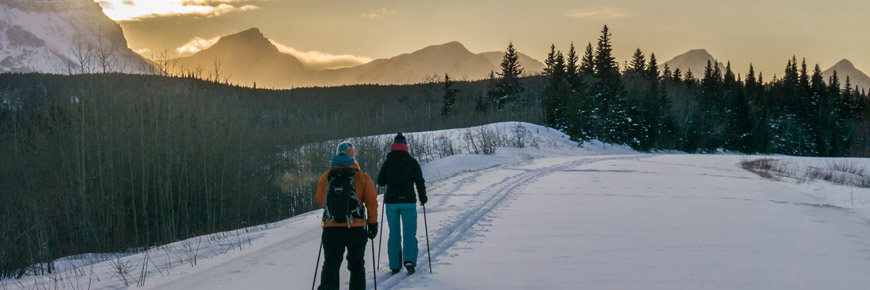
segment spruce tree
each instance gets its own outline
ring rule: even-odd
[[[580,69],[580,74],[586,76],[586,75],[590,76],[595,73],[595,66],[594,68],[595,57],[591,43],[588,43],[583,56],[581,60]]]
[[[544,104],[544,109],[547,126],[566,132],[568,127],[567,114],[567,103],[571,93],[567,78],[566,66],[564,57],[560,51],[556,51],[552,63],[551,72],[548,76],[548,82],[545,89]]]
[[[659,77],[659,73],[657,60],[654,53],[650,54],[649,64],[647,67],[646,71],[647,75],[647,78],[651,80],[660,78]],[[667,70],[668,69],[667,65],[665,65],[665,69]]]
[[[688,86],[690,86],[694,85],[697,81],[695,78],[693,73],[692,73],[691,69],[687,69],[687,71],[684,79],[683,79],[685,84]],[[677,77],[675,74],[675,78]]]
[[[592,89],[592,94],[594,98],[594,102],[599,108],[597,117],[601,120],[600,130],[598,136],[605,142],[624,144],[628,143],[630,131],[628,115],[625,106],[625,95],[618,64],[612,53],[613,51],[611,40],[611,35],[607,26],[605,25],[599,38],[595,54],[594,63],[596,83]]]
[[[554,44],[551,44],[551,49],[546,58],[545,63],[544,74],[547,75],[551,75],[553,72],[553,67],[555,64],[556,51],[555,46]]]
[[[683,81],[683,78],[681,70],[678,68],[676,68],[673,73],[671,79],[672,79],[676,82],[680,82]]]
[[[502,109],[505,104],[512,101],[520,98],[520,95],[524,90],[519,81],[519,79],[523,73],[523,69],[519,63],[519,57],[518,53],[511,42],[510,42],[503,58],[501,65],[501,72],[498,73],[499,76],[497,88],[498,95],[493,99],[495,104],[498,109]]]
[[[579,58],[576,52],[573,42],[572,41],[568,54],[564,57],[565,77],[566,79],[572,87],[576,90],[580,85],[580,69],[578,65]]]
[[[631,73],[640,74],[644,73],[646,70],[646,60],[644,55],[640,48],[637,48],[633,56],[628,68]]]
[[[455,110],[454,106],[456,102],[457,96],[459,90],[452,88],[454,82],[450,79],[448,74],[445,74],[444,79],[442,105],[441,115],[446,116],[452,114]]]
[[[494,105],[495,109],[499,109],[502,103],[504,96],[499,86],[499,80],[495,75],[494,71],[491,71],[487,79],[487,96],[490,102]]]
[[[832,152],[830,143],[831,139],[832,130],[828,130],[832,127],[832,106],[834,103],[832,99],[828,97],[828,91],[820,67],[816,64],[810,79],[810,85],[809,110],[807,110],[810,114],[810,123],[816,139],[816,152],[822,156],[831,156]]]

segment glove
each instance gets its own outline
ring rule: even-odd
[[[368,238],[373,240],[377,235],[378,229],[378,224],[377,222],[368,225],[367,234],[367,236]]]
[[[419,196],[419,201],[420,201],[422,205],[426,205],[425,204],[428,200],[427,196],[426,195],[423,195]]]

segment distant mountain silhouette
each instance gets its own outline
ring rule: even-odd
[[[822,74],[827,82],[829,77],[833,74],[833,71],[837,71],[838,77],[842,87],[846,86],[845,85],[846,76],[849,76],[852,88],[856,86],[866,89],[870,89],[870,77],[860,70],[855,67],[849,60],[843,59],[828,69],[823,71]]]
[[[500,65],[504,52],[491,52],[476,54],[469,51],[465,46],[458,42],[454,41],[439,45],[432,45],[411,53],[401,55],[387,59],[379,59],[366,64],[348,68],[321,71],[318,78],[325,85],[372,83],[387,84],[404,84],[419,83],[429,79],[441,80],[445,73],[458,80],[477,80],[486,78],[491,71],[500,72]],[[527,74],[538,73],[543,70],[543,64],[521,53],[520,62]]]
[[[220,83],[226,80],[233,83],[251,86],[256,83],[258,87],[287,88],[307,78],[307,74],[301,62],[294,56],[280,52],[257,28],[252,28],[239,33],[222,37],[212,46],[189,56],[176,59],[173,70],[180,73],[186,73],[195,72],[210,79],[214,79],[216,68]]]
[[[689,69],[697,80],[703,77],[708,60],[709,61],[719,66],[723,71],[725,67],[722,62],[717,62],[715,58],[708,52],[704,49],[694,49],[675,57],[669,61],[665,62],[673,73],[678,67],[684,77]]]
[[[303,63],[293,56],[280,51],[256,27],[239,33],[222,37],[212,46],[187,57],[175,59],[173,71],[181,73],[198,72],[201,76],[213,79],[215,64],[219,64],[220,80],[249,86],[256,82],[258,87],[286,88],[304,86],[328,86],[362,84],[410,84],[443,79],[444,74],[448,74],[455,80],[477,80],[486,78],[491,71],[499,72],[503,52],[472,53],[460,43],[455,41],[443,44],[429,46],[414,52],[403,54],[387,59],[378,59],[362,65],[338,69],[316,70],[306,69]],[[538,74],[543,70],[544,64],[520,52],[520,63],[527,75]]]

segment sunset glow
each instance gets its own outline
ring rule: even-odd
[[[637,48],[667,60],[693,49],[705,49],[722,62],[731,61],[734,70],[745,74],[750,64],[767,75],[781,74],[783,63],[793,55],[826,68],[845,58],[851,60],[860,68],[870,68],[870,57],[863,48],[870,46],[870,38],[861,37],[870,2],[850,0],[812,1],[766,1],[738,0],[726,2],[614,0],[603,3],[561,0],[533,1],[514,0],[446,1],[386,1],[238,0],[99,0],[106,14],[120,23],[131,48],[138,51],[168,51],[182,57],[205,48],[219,37],[258,27],[272,41],[312,60],[344,59],[356,64],[371,59],[388,58],[436,44],[458,41],[473,52],[502,51],[510,41],[521,51],[538,60],[544,60],[551,44],[564,51],[572,43],[580,47],[595,41],[603,24],[611,27],[614,38],[614,52],[620,62],[627,61]]]
[[[168,16],[187,15],[195,15],[211,17],[218,16],[231,12],[242,11],[248,11],[258,9],[256,5],[244,5],[251,0],[219,0],[215,1],[195,0],[98,0],[97,2],[102,6],[105,14],[114,20],[119,21],[131,20],[143,18]]]

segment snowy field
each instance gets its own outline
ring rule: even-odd
[[[457,155],[423,164],[429,190],[427,213],[432,264],[427,259],[423,216],[419,218],[420,255],[417,274],[390,274],[387,265],[385,236],[379,268],[372,272],[371,245],[367,245],[366,262],[368,289],[373,289],[373,272],[379,289],[869,289],[870,274],[870,189],[793,178],[767,179],[741,168],[740,162],[765,157],[784,160],[798,168],[817,167],[844,159],[729,155],[641,154],[622,147],[591,143],[579,148],[558,132],[524,123],[537,141],[538,148],[500,149],[493,155]],[[65,259],[67,270],[52,275],[0,282],[1,289],[311,289],[320,239],[319,210],[269,225],[195,238],[88,266],[73,267],[80,259]],[[852,167],[870,167],[870,159],[847,159]],[[343,269],[342,280],[346,287],[348,272]],[[362,164],[364,169],[378,166]]]

